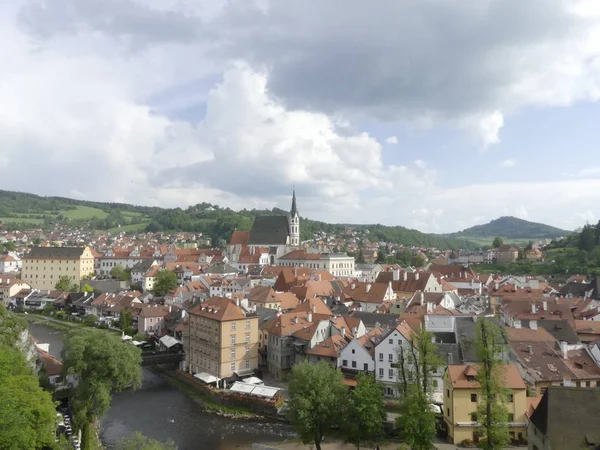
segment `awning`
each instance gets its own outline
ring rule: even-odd
[[[214,383],[219,381],[219,378],[207,373],[199,373],[194,375],[194,377],[202,381],[207,384]]]
[[[237,392],[243,394],[252,395],[261,397],[266,398],[273,398],[277,393],[281,389],[273,387],[260,386],[249,384],[241,382],[236,382],[231,386],[230,391]]]
[[[178,340],[171,336],[167,335],[164,336],[159,339],[159,342],[167,348],[170,348],[177,344],[181,344],[181,341]]]
[[[241,378],[242,377],[253,374],[254,373],[254,369],[243,369],[235,371],[234,370],[234,374]]]
[[[258,385],[263,384],[263,382],[260,378],[254,377],[251,377],[241,380],[245,383],[254,385]]]

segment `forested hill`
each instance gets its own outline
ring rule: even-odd
[[[571,232],[540,223],[532,222],[514,217],[504,216],[483,225],[479,225],[471,227],[459,232],[448,235],[455,238],[492,237],[500,236],[498,237],[513,239],[529,239],[554,238],[563,237],[571,234]]]
[[[263,215],[280,215],[288,212],[275,208],[270,210],[246,210],[236,211],[203,202],[185,209],[177,208],[173,209],[139,206],[127,204],[83,201],[59,197],[44,197],[32,194],[0,190],[0,222],[5,229],[20,229],[33,226],[39,226],[47,229],[61,223],[76,226],[84,226],[99,230],[120,231],[177,231],[200,232],[213,238],[229,240],[233,229],[249,230],[255,217]],[[301,235],[302,240],[311,239],[317,231],[340,236],[347,228],[353,228],[360,237],[365,237],[372,241],[382,241],[408,245],[454,249],[475,247],[472,243],[460,238],[423,233],[400,226],[330,224],[302,218]]]

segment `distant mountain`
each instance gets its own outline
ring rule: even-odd
[[[504,216],[483,225],[477,225],[455,233],[449,234],[448,237],[469,239],[470,238],[493,238],[499,236],[506,239],[533,239],[556,238],[570,235],[573,232],[560,229],[555,227],[540,223],[532,222],[514,217],[510,216]]]

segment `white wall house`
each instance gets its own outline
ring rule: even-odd
[[[278,265],[286,267],[304,267],[319,270],[326,270],[336,277],[353,277],[355,273],[355,262],[354,258],[344,253],[325,253],[319,254],[311,253],[307,253],[303,251],[295,250],[278,258]]]
[[[0,274],[11,273],[15,273],[20,271],[22,267],[22,261],[15,253],[10,253],[5,255],[0,255]]]
[[[409,353],[412,344],[410,342],[412,331],[405,321],[403,322],[386,335],[385,334],[375,348],[375,368],[376,380],[384,385],[384,394],[387,396],[398,396],[398,372],[397,365],[401,345],[405,354]]]
[[[363,338],[354,339],[341,351],[338,363],[338,367],[345,369],[349,369],[367,372],[375,372],[375,361],[372,355],[369,351],[369,346],[375,347],[376,343],[371,341],[367,336],[361,337]]]

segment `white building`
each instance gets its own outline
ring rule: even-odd
[[[15,273],[20,271],[22,266],[22,261],[15,253],[10,253],[5,255],[0,255],[0,274],[11,273]]]
[[[383,336],[375,348],[375,356],[376,380],[384,385],[384,392],[386,396],[398,396],[398,370],[397,366],[399,359],[400,347],[402,347],[405,354],[409,354],[411,346],[411,337],[413,332],[406,322],[403,322]]]
[[[280,266],[289,267],[304,267],[319,270],[326,270],[336,277],[354,277],[355,271],[355,262],[354,258],[344,253],[308,253],[303,250],[294,250],[278,258],[278,262]]]
[[[375,371],[375,348],[382,335],[381,329],[377,328],[362,336],[354,339],[341,351],[339,361],[339,368],[374,373]]]

